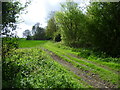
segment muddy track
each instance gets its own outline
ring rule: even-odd
[[[104,80],[100,80],[98,76],[97,78],[97,75],[93,74],[92,75],[88,75],[89,71],[84,71],[80,69],[79,70],[76,66],[75,68],[74,65],[64,60],[63,60],[58,56],[52,52],[47,50],[48,49],[43,49],[49,54],[50,54],[53,59],[58,62],[62,65],[66,67],[71,71],[75,73],[73,74],[75,74],[80,77],[81,77],[83,81],[87,82],[87,83],[95,88],[115,88],[115,86],[103,81]]]
[[[64,53],[66,54],[62,53],[65,58],[69,59],[70,58],[65,55],[69,55],[70,57],[78,59],[87,63],[89,63],[97,66],[101,68],[103,68],[116,74],[119,74],[120,72],[120,71],[116,71],[107,66],[103,65],[100,64],[86,59],[79,56],[77,56],[73,54],[69,53]],[[74,61],[77,63],[79,61]],[[92,69],[90,67],[87,68]]]
[[[95,62],[88,60],[85,59],[80,57],[81,56],[77,56],[72,54],[67,54],[75,58],[79,59],[88,63],[94,64],[107,70],[114,72],[115,74],[119,74],[119,71],[115,71],[112,69],[104,65],[99,64]]]

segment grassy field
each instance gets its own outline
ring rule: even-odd
[[[40,46],[42,44],[46,43],[48,41],[42,40],[30,40],[20,39],[19,42],[19,47],[22,48],[27,48]]]
[[[19,49],[15,50],[5,61],[9,67],[3,69],[3,72],[5,72],[3,76],[6,76],[4,81],[3,82],[3,87],[9,88],[7,87],[22,88],[72,88],[118,88],[119,86],[118,82],[120,81],[118,75],[120,67],[119,62],[119,58],[104,57],[104,55],[99,56],[99,57],[91,51],[87,49],[78,48],[80,49],[71,48],[60,43],[56,43],[49,41],[38,41],[26,40],[23,39],[19,40]],[[90,55],[87,54],[89,51]],[[35,48],[30,48],[33,47]]]

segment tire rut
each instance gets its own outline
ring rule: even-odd
[[[88,63],[94,64],[107,70],[111,71],[116,74],[120,74],[119,73],[118,71],[114,71],[114,70],[104,65],[99,64],[95,62],[89,61],[85,59],[78,56],[71,54],[67,54],[73,56],[75,58],[79,59]]]
[[[83,58],[70,53],[65,54],[68,55],[70,55],[70,58],[72,56],[74,58],[78,59],[87,63],[94,64],[92,65],[97,65],[99,67],[103,68],[116,74],[119,74],[120,72],[120,71],[116,71],[104,65],[99,64],[95,62],[89,60],[88,62],[88,60]],[[68,57],[66,56],[64,55],[64,57]],[[74,61],[77,62],[79,61]],[[64,53],[63,52],[63,54],[64,54]]]
[[[58,62],[62,65],[66,67],[71,71],[75,73],[73,74],[75,74],[80,77],[81,77],[83,81],[87,82],[87,83],[95,88],[115,88],[115,86],[108,83],[102,81],[98,78],[95,77],[95,74],[91,75],[93,76],[87,74],[90,72],[86,71],[82,71],[82,70],[75,67],[74,66],[74,65],[62,59],[58,56],[52,52],[46,49],[43,50],[45,51],[49,54],[50,54],[53,59]]]

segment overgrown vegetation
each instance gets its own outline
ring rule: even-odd
[[[44,28],[39,27],[39,23],[37,23],[33,26],[32,31],[34,33],[32,38],[35,40],[40,40],[51,39],[58,42],[61,41],[67,45],[71,46],[72,47],[91,47],[95,49],[105,53],[112,56],[113,57],[119,57],[120,53],[120,45],[119,40],[120,42],[120,35],[119,37],[120,31],[120,23],[119,19],[120,11],[119,6],[120,8],[120,4],[118,1],[117,3],[113,2],[95,2],[89,3],[91,4],[87,6],[86,12],[82,12],[81,9],[78,4],[72,1],[67,1],[69,2],[62,3],[61,6],[61,10],[59,11],[54,12],[48,21],[47,24],[46,30],[42,29]]]
[[[91,75],[94,73],[95,75],[99,75],[99,79],[104,80],[106,81],[104,82],[108,82],[113,85],[117,88],[119,78],[117,72],[118,74],[120,66],[117,61],[109,61],[109,62],[105,60],[101,61],[100,58],[107,59],[105,58],[106,56],[105,55],[97,57],[94,56],[94,52],[90,50],[88,51],[91,52],[89,56],[88,53],[88,52],[81,48],[77,49],[66,46],[60,43],[55,43],[47,41],[37,41],[40,42],[36,44],[36,41],[31,41],[30,40],[28,45],[28,41],[24,39],[25,40],[22,39],[19,43],[23,44],[22,49],[15,50],[15,52],[10,52],[8,56],[3,62],[4,69],[3,72],[3,87],[6,88],[52,88],[88,88],[93,87],[84,83],[87,83],[81,80],[83,79],[78,79],[75,75],[67,70],[68,69],[64,67],[50,58],[49,54],[42,50],[40,49],[44,47],[46,49],[50,50],[64,60],[72,64],[77,68],[78,68],[85,72],[88,71],[89,71],[88,75],[90,76]],[[34,47],[34,48],[23,49],[27,47]],[[83,58],[78,58],[77,55],[81,57],[85,57]],[[36,47],[37,44],[37,48],[35,48]],[[96,58],[91,58],[94,57]]]
[[[4,60],[5,57],[7,57],[9,51],[14,49],[18,48],[18,38],[11,37],[13,38],[8,37],[4,37],[3,39],[2,37],[2,59]]]
[[[12,53],[12,55],[9,55],[9,57],[5,59],[4,63],[3,61],[3,66],[5,66],[3,70],[3,88],[81,88],[90,87],[89,85],[85,86],[81,83],[85,81],[83,81],[81,82],[74,77],[72,73],[68,71],[62,66],[56,62],[51,59],[46,53],[39,48],[35,48],[31,49],[19,49]]]
[[[83,44],[85,44],[85,42],[83,42],[84,38],[83,35],[84,37],[84,32],[85,30],[83,26],[85,21],[85,17],[81,10],[79,10],[78,4],[73,2],[68,2],[66,3],[61,5],[62,7],[62,11],[57,12],[55,15],[56,24],[57,23],[59,23],[59,25],[58,25],[61,31],[59,32],[61,32],[62,40],[65,44],[71,46],[78,47]]]
[[[2,64],[3,88],[89,88],[93,86],[91,86],[79,77],[79,80],[76,75],[69,71],[69,70],[53,60],[49,55],[51,53],[46,53],[45,49],[56,55],[56,56],[72,65],[77,69],[81,70],[81,73],[85,73],[87,72],[86,76],[95,76],[95,78],[98,78],[106,84],[107,83],[116,88],[120,87],[118,83],[120,81],[120,77],[118,75],[120,67],[119,62],[120,64],[120,22],[119,18],[120,14],[120,2],[115,3],[111,2],[92,2],[87,8],[87,10],[84,14],[81,10],[78,4],[72,1],[70,2],[66,2],[61,5],[61,10],[54,13],[52,17],[48,20],[46,29],[42,28],[38,22],[32,28],[32,34],[28,29],[22,34],[26,36],[27,40],[23,39],[18,39],[17,36],[14,36],[11,31],[15,30],[17,21],[18,15],[29,3],[27,1],[23,8],[19,2],[6,2],[2,4],[2,11],[3,17],[2,30],[1,32],[3,36],[2,39]],[[57,43],[46,40],[52,39],[54,41],[59,42]]]
[[[95,49],[105,53],[114,57],[119,57],[120,53],[119,51],[120,47],[119,48],[120,44],[119,42],[120,40],[120,35],[119,37],[120,31],[120,22],[118,18],[120,15],[120,3],[118,2],[94,2],[89,4],[91,5],[87,6],[87,10],[86,13],[83,13],[77,3],[70,1],[72,2],[68,2],[61,4],[61,11],[57,11],[54,15],[54,17],[50,18],[49,22],[48,23],[48,27],[47,32],[53,32],[51,33],[58,31],[61,36],[62,42],[63,42],[67,45],[74,47],[91,47]],[[58,29],[54,31],[52,31],[56,28],[49,25],[53,24],[52,19],[56,20],[54,22],[55,25],[53,26],[57,26]]]
[[[120,52],[120,46],[119,48],[120,44],[119,42],[120,40],[120,35],[119,37],[120,31],[120,21],[118,20],[120,13],[120,2],[113,2],[115,3],[110,2],[106,3],[108,2],[100,2],[96,3],[91,3],[91,5],[90,5],[87,13],[89,21],[88,28],[88,33],[90,37],[88,37],[94,47],[95,47],[99,50],[103,51],[110,55],[114,56],[118,56],[119,58]]]

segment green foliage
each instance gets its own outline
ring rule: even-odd
[[[85,17],[81,10],[79,8],[77,3],[72,2],[68,2],[66,3],[61,5],[62,7],[62,11],[57,12],[55,15],[56,22],[57,22],[59,27],[61,31],[61,36],[63,37],[61,37],[64,43],[66,43],[66,44],[71,46],[78,47],[81,45],[79,44],[84,44],[84,41],[82,41],[86,38],[84,38],[85,32],[85,28],[82,26],[86,25],[84,24],[85,20]]]
[[[19,18],[19,15],[21,11],[26,7],[24,6],[22,6],[21,3],[16,1],[17,2],[2,2],[2,35],[11,36],[10,32],[12,31],[8,28],[12,28],[10,29],[15,30],[16,28],[16,24],[15,23],[17,22],[17,18]],[[27,7],[27,2],[26,5]]]
[[[14,52],[10,54],[9,58],[6,58],[4,62],[3,63],[3,82],[3,88],[84,88],[85,86],[81,84],[80,83],[77,79],[72,76],[72,74],[59,64],[51,59],[48,55],[39,48],[35,48],[33,49],[19,49]]]
[[[6,58],[9,53],[7,53],[11,50],[18,48],[18,38],[15,38],[11,37],[13,38],[9,37],[6,37],[2,38],[2,57],[4,61],[5,56]]]
[[[120,67],[118,64],[120,63],[120,58],[114,58],[107,55],[106,53],[93,50],[94,49],[86,48],[72,48],[68,46],[66,46],[60,42],[61,43],[53,43],[49,42],[44,45],[49,45],[49,48],[53,47],[55,47],[51,49],[54,50],[56,50],[60,52],[64,52],[64,54],[67,54],[67,52],[70,56],[72,53],[74,57],[74,55],[77,57],[85,58],[85,59],[89,61],[87,62],[91,61],[101,65],[104,65],[109,67],[116,71],[119,71],[119,68],[117,67]]]
[[[58,26],[58,30],[61,37],[62,42],[63,42],[67,45],[74,47],[92,47],[109,55],[116,57],[116,56],[119,57],[120,53],[120,41],[120,27],[119,23],[120,9],[120,3],[104,2],[94,2],[89,5],[85,14],[83,13],[82,12],[78,6],[78,4],[74,2],[70,1],[63,4],[61,4],[61,11],[56,12],[54,18],[52,17],[48,22],[48,28],[47,26],[48,31],[47,34],[54,36],[54,40],[57,34],[52,34],[50,33],[55,32],[56,28],[56,26]]]
[[[45,32],[43,28],[39,28],[36,33],[33,37],[34,40],[44,40],[45,38]]]
[[[26,40],[32,40],[32,36],[27,36]]]
[[[48,38],[54,39],[56,36],[55,34],[58,30],[58,28],[54,18],[54,16],[52,17],[48,20],[46,31],[46,34]]]
[[[5,37],[2,37],[2,58],[4,58],[8,55],[6,54],[10,54],[7,52],[13,49],[18,48],[17,38],[15,38],[16,36],[14,37],[12,32],[11,31],[15,30],[17,26],[15,23],[17,22],[17,18],[19,18],[19,15],[22,10],[26,7],[28,6],[26,5],[30,4],[26,2],[25,6],[22,6],[20,2],[16,1],[12,2],[2,2],[2,25],[1,34],[3,35],[0,35]]]
[[[120,23],[119,19],[120,13],[120,3],[118,2],[119,3],[111,2],[113,3],[107,2],[97,2],[95,3],[91,3],[91,4],[88,9],[88,16],[89,20],[88,29],[89,39],[92,43],[94,47],[98,48],[100,50],[105,52],[110,55],[115,56],[119,56],[120,54],[120,41],[119,43],[120,39],[120,27],[119,23]]]
[[[34,40],[45,40],[46,39],[45,34],[45,29],[39,26],[39,23],[36,23],[32,28],[33,37],[32,35],[33,39]]]
[[[78,52],[78,56],[89,59],[100,60],[100,61],[109,62],[120,63],[120,58],[114,58],[107,55],[106,53],[95,51],[91,49],[83,48],[79,48],[81,49],[74,49],[71,51]]]

